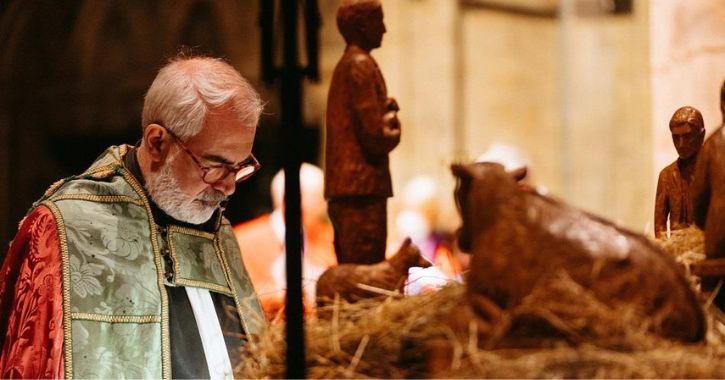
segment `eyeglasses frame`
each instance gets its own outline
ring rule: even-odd
[[[261,165],[254,155],[250,153],[249,157],[236,165],[222,164],[207,166],[202,164],[200,160],[183,142],[179,137],[166,127],[162,126],[166,131],[175,141],[184,152],[191,157],[194,162],[202,172],[201,178],[204,183],[212,185],[226,178],[231,174],[234,173],[235,177],[235,183],[239,183],[245,181],[258,171],[260,170]],[[226,169],[227,174],[212,182],[208,182],[206,178],[210,170],[221,168]],[[254,169],[250,173],[239,178],[235,176],[244,168],[250,166]]]

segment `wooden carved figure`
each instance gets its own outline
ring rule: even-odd
[[[467,294],[469,303],[478,320],[495,322],[502,310],[515,307],[542,282],[564,271],[581,286],[590,290],[601,301],[611,306],[623,303],[634,306],[643,317],[652,320],[654,330],[666,336],[689,341],[698,341],[704,338],[706,326],[703,312],[680,268],[665,251],[645,237],[623,229],[605,220],[518,185],[516,179],[521,173],[507,173],[501,165],[493,163],[479,163],[467,165],[453,165],[452,170],[458,181],[456,200],[462,219],[462,226],[459,232],[460,249],[472,253],[471,268],[467,278]]]
[[[399,108],[396,101],[388,96],[385,82],[376,62],[370,54],[371,50],[381,46],[382,37],[385,32],[382,7],[378,0],[343,0],[337,15],[338,27],[347,44],[345,51],[334,71],[329,92],[326,120],[325,196],[328,201],[328,212],[335,231],[335,249],[339,263],[351,263],[370,264],[384,260],[387,235],[387,198],[393,196],[388,155],[399,143],[401,130],[397,114]]]
[[[695,223],[705,231],[705,253],[709,263],[716,264],[725,260],[725,81],[721,89],[721,111],[723,115],[723,124],[705,141],[697,163],[691,190],[693,198],[694,218]],[[702,284],[703,290],[713,290],[717,284],[718,280],[725,275],[725,264],[702,266],[714,276],[707,276],[708,273],[700,273],[704,276]],[[714,301],[721,309],[725,309],[725,291],[721,290]]]
[[[330,268],[321,275],[317,283],[316,293],[318,306],[323,306],[334,300],[336,293],[342,299],[352,303],[367,298],[378,297],[382,295],[364,287],[370,287],[390,291],[398,291],[402,293],[408,274],[408,270],[412,267],[430,267],[431,263],[422,256],[417,246],[411,243],[410,237],[403,242],[397,253],[387,260],[376,264],[342,264]]]
[[[667,238],[667,222],[669,217],[670,231],[685,228],[693,224],[693,212],[690,191],[695,166],[699,151],[704,141],[705,131],[702,115],[697,109],[687,106],[678,109],[673,115],[668,126],[672,134],[673,143],[678,153],[678,159],[660,171],[657,185],[654,216],[655,237],[660,238]]]

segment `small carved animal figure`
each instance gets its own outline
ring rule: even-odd
[[[459,234],[459,245],[462,250],[473,253],[467,283],[467,296],[477,318],[490,321],[496,317],[496,311],[517,305],[543,279],[565,270],[573,280],[592,291],[601,301],[610,305],[625,303],[633,305],[654,322],[653,329],[665,336],[690,341],[698,341],[704,338],[706,327],[702,309],[677,265],[664,251],[645,237],[623,229],[603,219],[521,187],[510,173],[505,172],[502,165],[491,163],[479,163],[467,165],[452,165],[452,172],[459,179],[455,197],[463,222]]]
[[[318,306],[323,306],[335,298],[335,294],[339,294],[342,299],[352,303],[362,299],[380,296],[379,293],[361,288],[359,284],[391,291],[397,290],[402,292],[408,273],[408,269],[412,267],[430,267],[431,263],[422,256],[418,248],[407,238],[393,257],[385,261],[374,264],[342,264],[330,268],[319,277],[316,289],[316,297]]]

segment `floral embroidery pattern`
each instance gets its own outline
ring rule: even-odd
[[[153,260],[148,221],[143,207],[130,203],[109,203],[85,201],[59,201],[66,219],[73,223],[66,223],[69,239],[69,265],[71,270],[72,306],[72,312],[91,312],[110,315],[146,315],[160,313],[159,290],[156,281],[156,268]]]
[[[39,207],[29,214],[17,234],[9,251],[1,271],[3,280],[0,284],[0,326],[8,326],[0,338],[0,378],[60,378],[64,375],[63,332],[63,317],[61,287],[61,260],[59,240],[53,216],[47,208]]]
[[[70,256],[70,263],[72,291],[81,298],[86,298],[87,295],[100,295],[102,290],[101,285],[96,276],[98,276],[102,273],[103,267],[97,264],[81,263],[77,256]]]

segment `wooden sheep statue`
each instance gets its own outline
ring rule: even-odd
[[[418,248],[407,238],[393,257],[382,262],[374,264],[341,264],[330,268],[319,277],[316,289],[317,306],[323,306],[335,299],[335,294],[339,294],[340,298],[351,303],[364,299],[380,296],[381,294],[371,290],[370,287],[390,291],[402,291],[407,278],[409,267],[430,267],[431,263],[422,256]]]

